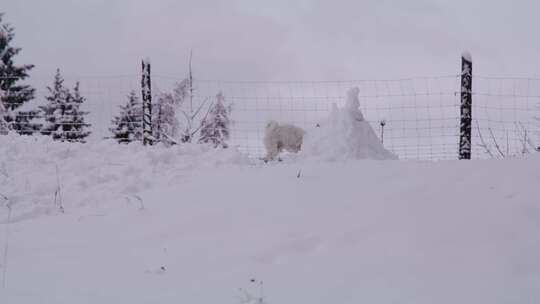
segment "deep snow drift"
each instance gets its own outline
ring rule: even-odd
[[[0,193],[8,197],[13,210],[12,220],[16,221],[41,215],[57,213],[62,207],[68,209],[109,204],[113,201],[137,200],[137,195],[142,191],[180,181],[194,170],[239,164],[249,164],[249,158],[232,149],[214,149],[209,145],[188,144],[167,148],[161,145],[145,147],[138,143],[128,145],[118,144],[112,140],[85,144],[65,143],[55,142],[46,137],[29,137],[10,135],[0,137]]]
[[[292,161],[256,165],[233,150],[215,150],[202,146],[185,146],[170,148],[113,145],[109,142],[93,145],[72,145],[15,137],[3,138],[0,147],[0,192],[9,198],[13,210],[11,224],[5,224],[8,208],[0,207],[0,252],[9,244],[7,260],[0,259],[6,287],[0,289],[0,303],[219,303],[242,304],[255,301],[238,289],[245,288],[254,298],[262,295],[265,303],[412,303],[536,303],[540,297],[540,250],[539,155],[512,160],[435,162],[352,160],[334,162]],[[63,214],[54,198],[59,185]],[[262,279],[264,291],[259,290]]]

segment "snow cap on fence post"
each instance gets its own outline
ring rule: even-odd
[[[142,60],[142,70],[141,89],[143,104],[142,102],[143,110],[143,145],[152,145],[152,106],[151,83],[151,70],[149,57]]]
[[[472,63],[472,58],[471,54],[467,51],[464,51],[462,54],[462,58]]]
[[[471,159],[471,135],[472,113],[472,57],[469,52],[462,52],[461,69],[461,92],[460,121],[460,131],[459,154],[459,159]]]

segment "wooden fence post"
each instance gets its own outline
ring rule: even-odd
[[[146,59],[142,61],[142,75],[141,84],[143,107],[143,145],[152,145],[152,105],[151,82],[151,71],[150,60]]]
[[[472,58],[470,54],[466,52],[462,53],[461,76],[461,87],[460,128],[459,157],[459,159],[471,159],[471,135],[472,113]]]

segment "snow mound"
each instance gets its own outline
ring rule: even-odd
[[[190,181],[193,176],[203,170],[224,166],[250,164],[249,159],[235,149],[215,149],[210,145],[186,144],[170,147],[159,145],[144,148],[140,142],[125,145],[109,140],[86,144],[54,142],[48,137],[30,137],[11,134],[0,137],[0,193],[8,198],[13,210],[15,221],[36,217],[43,214],[52,214],[63,211],[70,212],[82,207],[105,208],[108,203],[116,201],[121,202],[134,201],[140,193],[165,185],[173,185]],[[0,199],[0,207],[5,203]]]
[[[360,108],[360,104],[358,96],[359,92],[359,88],[353,87],[347,93],[347,100],[344,108],[338,108],[335,103],[328,118],[318,124],[318,127],[308,131],[304,139],[302,154],[307,157],[312,157],[324,160],[369,159],[382,160],[397,159],[397,156],[385,149],[369,123],[365,120]]]

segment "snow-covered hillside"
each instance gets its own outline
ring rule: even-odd
[[[298,158],[265,165],[246,158],[232,150],[215,150],[202,146],[185,146],[168,148],[115,145],[109,142],[92,145],[68,145],[33,139],[3,138],[0,162],[0,192],[9,198],[12,209],[11,224],[5,224],[8,214],[5,201],[0,210],[0,249],[9,244],[7,259],[0,261],[5,278],[5,288],[0,289],[0,303],[256,303],[263,282],[263,301],[270,304],[305,303],[535,303],[540,299],[540,169],[540,155],[515,160],[428,162],[356,160],[325,162]],[[61,200],[54,198],[59,187]]]

